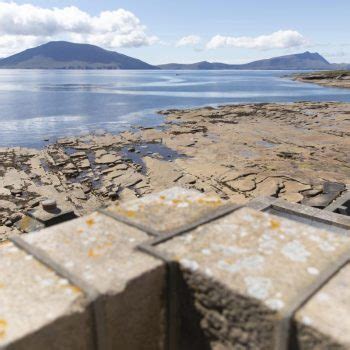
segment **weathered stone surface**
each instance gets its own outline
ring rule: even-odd
[[[86,301],[82,291],[35,260],[32,256],[25,253],[10,243],[3,243],[0,247],[0,264],[1,268],[0,285],[0,348],[19,350],[31,350],[46,349],[63,350],[70,349],[93,350],[93,332],[90,314],[86,308]]]
[[[195,306],[198,321],[211,347],[234,348],[238,343],[243,348],[273,349],[274,343],[276,329],[286,310],[298,299],[299,295],[313,284],[324,270],[333,265],[338,258],[350,249],[350,237],[339,235],[264,213],[245,208],[157,246],[158,250],[166,254],[178,262],[183,273],[185,282]]]
[[[111,154],[107,154],[103,155],[99,158],[98,158],[94,161],[98,164],[108,164],[113,163],[121,159],[121,158],[115,155]]]
[[[299,193],[291,192],[283,194],[280,198],[281,198],[289,202],[294,203],[298,203],[302,201],[304,197]]]
[[[186,190],[179,187],[175,187],[168,190],[163,191],[159,193],[149,195],[140,199],[119,204],[114,206],[110,206],[107,210],[122,216],[136,223],[141,224],[159,232],[165,232],[171,230],[178,229],[183,226],[191,224],[213,212],[227,203],[216,196],[211,196],[203,194],[193,190]]]
[[[350,349],[350,332],[349,334],[350,324],[349,312],[350,306],[350,265],[348,265],[341,270],[322,288],[310,299],[302,309],[298,311],[295,317],[295,321],[297,325],[297,335],[299,348],[303,350],[316,349],[322,350],[335,349]]]
[[[97,289],[103,296],[107,328],[110,350],[119,349],[127,350],[140,349],[161,349],[164,335],[164,322],[165,302],[164,297],[165,267],[163,262],[136,250],[136,246],[149,238],[145,233],[118,222],[101,214],[94,213],[90,216],[75,220],[32,234],[25,236],[25,240],[31,244],[43,250],[53,259],[74,274]]]
[[[135,196],[141,196],[177,185],[214,195],[234,203],[245,204],[257,196],[266,195],[297,201],[303,196],[302,202],[311,206],[325,207],[337,197],[345,184],[350,183],[349,163],[350,133],[350,103],[301,102],[290,104],[257,104],[222,106],[215,108],[201,108],[189,110],[173,110],[165,112],[167,128],[141,128],[115,135],[107,134],[73,137],[49,145],[40,151],[20,148],[0,148],[0,200],[9,201],[0,212],[0,225],[4,225],[13,211],[25,213],[38,198],[45,197],[72,204],[77,215],[84,215],[103,205]],[[119,197],[109,197],[115,186],[128,190]],[[323,193],[315,197],[325,182],[338,183],[334,193],[335,185],[325,187]],[[84,183],[84,196],[75,186]]]

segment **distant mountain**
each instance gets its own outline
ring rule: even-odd
[[[189,64],[180,64],[174,63],[155,66],[134,58],[115,52],[106,50],[94,45],[72,43],[63,41],[52,42],[33,48],[24,51],[6,58],[0,59],[0,68],[12,69],[131,69],[140,70],[149,69],[188,70],[240,70],[244,69],[255,70],[327,70],[350,69],[350,64],[331,64],[318,53],[305,52],[300,54],[289,55],[260,60],[245,64],[228,64],[216,62],[213,63],[205,61]]]
[[[116,52],[105,50],[96,46],[85,44],[78,44],[62,41],[52,42],[30,49],[0,60],[0,68],[33,69],[160,69],[156,67],[142,61]]]
[[[182,70],[191,69],[202,70],[239,69],[264,70],[309,70],[338,69],[330,63],[318,53],[305,52],[305,53],[282,56],[269,59],[260,60],[245,64],[239,64],[233,65],[220,63],[200,62],[192,64],[169,64],[159,65],[158,67],[162,69],[169,69]]]

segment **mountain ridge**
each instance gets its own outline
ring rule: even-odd
[[[312,53],[308,51],[301,53],[275,57],[268,59],[259,60],[244,64],[228,64],[216,62],[212,62],[212,63],[205,61],[189,64],[180,64],[174,63],[162,65],[158,65],[159,68],[164,69],[186,70],[187,69],[205,69],[212,70],[229,69],[236,70],[245,69],[260,70],[258,69],[267,70],[288,70],[311,69],[331,69],[334,67],[339,66],[330,63],[318,53]]]
[[[0,68],[45,69],[160,69],[154,66],[135,58],[112,51],[105,50],[97,46],[86,44],[78,44],[65,41],[54,41],[29,49],[0,60]]]
[[[318,53],[312,53],[308,51],[303,53],[280,56],[251,62],[243,64],[230,64],[204,61],[188,64],[174,63],[158,65],[152,65],[138,59],[113,51],[109,51],[94,45],[73,43],[65,41],[54,41],[29,49],[28,49],[8,57],[0,59],[0,69],[112,69],[158,70],[160,69],[167,70],[252,70],[326,70],[349,69],[350,65],[346,64],[333,64],[328,61]]]

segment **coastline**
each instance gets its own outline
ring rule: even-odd
[[[14,225],[28,210],[38,207],[44,198],[55,198],[58,203],[75,211],[77,215],[82,215],[111,202],[135,198],[176,185],[216,194],[237,204],[243,204],[255,197],[265,195],[280,197],[292,202],[304,202],[322,193],[322,184],[326,181],[350,183],[349,151],[350,147],[350,103],[325,103],[301,102],[289,104],[248,104],[194,109],[161,111],[165,118],[164,127],[144,128],[115,135],[108,134],[63,138],[41,150],[33,150],[22,148],[0,148],[1,169],[0,174],[0,240],[15,229]]]
[[[292,76],[293,80],[306,83],[313,83],[319,85],[328,87],[345,88],[350,88],[350,71],[327,71],[323,72],[318,72],[298,74]]]

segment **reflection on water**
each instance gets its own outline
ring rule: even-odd
[[[156,114],[157,110],[172,108],[183,108],[231,103],[270,102],[290,102],[302,100],[321,101],[350,101],[350,95],[348,90],[329,88],[295,82],[281,77],[293,72],[275,71],[148,71],[78,71],[0,70],[0,119],[1,123],[0,134],[0,146],[20,146],[41,147],[46,139],[53,140],[59,136],[79,135],[99,131],[119,132],[134,126],[156,126],[162,122],[163,117]]]

